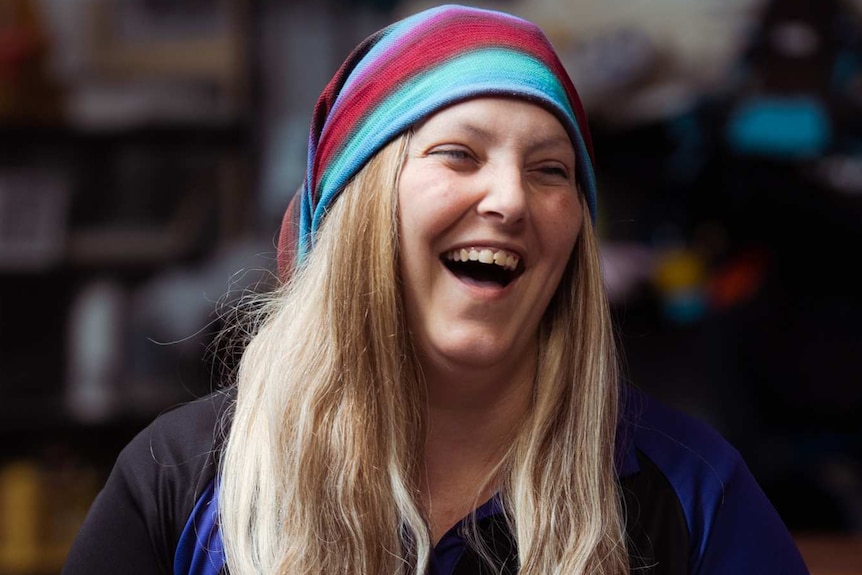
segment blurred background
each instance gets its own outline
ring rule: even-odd
[[[73,537],[121,447],[162,410],[213,390],[236,357],[216,338],[240,297],[272,286],[277,232],[283,210],[303,178],[308,122],[316,97],[349,51],[373,30],[433,3],[390,0],[0,0],[0,486],[0,575],[57,574]],[[715,426],[738,447],[819,574],[862,572],[862,279],[862,0],[502,0],[474,4],[527,16],[546,30],[578,87],[592,122],[600,192],[599,223],[606,277],[630,382]]]

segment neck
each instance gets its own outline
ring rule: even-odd
[[[535,359],[513,368],[509,366],[502,370],[487,367],[483,368],[430,370],[423,366],[428,395],[429,425],[426,449],[426,460],[438,451],[444,455],[440,464],[450,467],[456,467],[455,458],[462,455],[473,460],[485,460],[494,457],[520,423],[529,406],[532,394],[535,369]],[[437,458],[432,458],[428,463],[435,463]]]
[[[424,458],[427,505],[432,523],[432,533],[436,541],[455,523],[471,511],[475,505],[491,497],[498,487],[492,473],[509,446],[528,409],[532,393],[535,366],[532,362],[513,373],[510,369],[506,378],[491,379],[487,374],[495,370],[465,370],[425,373],[428,392],[429,425]]]

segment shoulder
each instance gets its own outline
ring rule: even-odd
[[[191,484],[213,477],[209,469],[216,464],[219,448],[227,434],[233,402],[233,393],[225,391],[214,393],[199,399],[172,407],[161,414],[132,440],[119,456],[118,464],[141,472],[146,471],[145,476],[151,477],[155,476],[175,479],[186,478]]]
[[[179,522],[184,522],[199,496],[215,476],[220,450],[228,431],[234,396],[232,392],[225,391],[213,393],[202,398],[172,407],[161,414],[129,443],[119,456],[114,473],[122,474],[128,487],[138,499],[144,502],[143,508],[148,512],[170,517]]]
[[[213,448],[217,447],[227,435],[235,394],[232,390],[215,392],[195,400],[170,407],[163,412],[134,439],[126,449],[143,448],[156,464],[162,463],[168,465],[187,464],[195,458],[211,454]]]
[[[168,558],[173,555],[182,532],[198,501],[212,483],[218,467],[220,452],[228,431],[234,396],[231,392],[216,392],[200,399],[176,406],[162,413],[127,446],[118,458],[114,473],[120,476],[120,484],[124,485],[147,525],[155,545]]]
[[[740,454],[723,436],[705,422],[674,409],[642,392],[631,389],[625,393],[621,431],[624,435],[623,440],[638,452],[641,458],[646,458],[659,468],[678,492],[684,503],[701,505],[721,497],[724,485],[744,463]]]
[[[223,439],[226,435],[233,403],[233,394],[221,392],[167,410],[144,429],[122,450],[107,481],[91,507],[66,561],[64,575],[97,573],[130,575],[135,574],[171,573],[178,541],[198,501],[208,490],[213,482]]]
[[[628,496],[647,513],[660,516],[660,523],[653,517],[641,521],[657,532],[648,534],[651,540],[659,541],[670,532],[684,535],[685,549],[677,548],[670,554],[685,555],[688,564],[685,572],[697,573],[744,572],[753,565],[781,566],[776,573],[807,573],[789,534],[780,518],[754,479],[741,455],[721,434],[705,423],[670,407],[637,390],[627,390],[620,427],[621,446],[634,460],[621,480],[633,490]]]

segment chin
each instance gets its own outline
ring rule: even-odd
[[[434,355],[445,359],[449,364],[468,369],[491,368],[506,365],[516,366],[520,363],[517,359],[526,360],[527,355],[525,346],[517,344],[510,339],[500,337],[499,333],[481,333],[472,335],[467,338],[459,338],[442,342],[438,345],[431,346],[437,351]]]

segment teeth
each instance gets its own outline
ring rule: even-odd
[[[476,248],[472,247],[452,250],[445,254],[445,258],[450,261],[460,262],[473,261],[477,261],[484,264],[493,264],[504,268],[508,270],[514,270],[517,266],[520,260],[519,256],[505,250],[495,250],[487,248]]]

